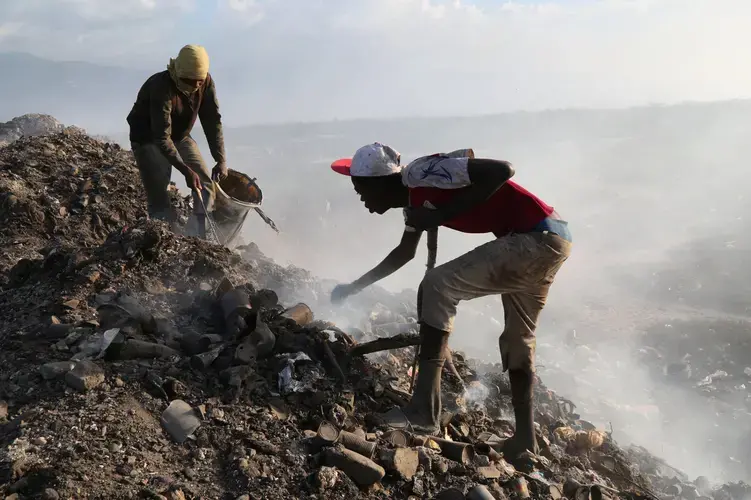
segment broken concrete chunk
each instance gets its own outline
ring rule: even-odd
[[[320,492],[330,489],[334,488],[337,482],[338,478],[338,472],[336,468],[331,467],[323,466],[316,472],[314,478],[315,484]]]
[[[52,362],[42,365],[39,370],[42,377],[46,380],[50,380],[61,377],[70,371],[74,369],[77,363],[73,361],[61,361],[57,362]]]
[[[416,473],[419,465],[419,455],[416,449],[409,448],[397,448],[393,449],[382,450],[380,454],[380,462],[384,465],[387,470],[394,471],[404,480],[411,480]]]
[[[483,477],[487,479],[496,479],[500,478],[501,474],[500,470],[497,467],[490,465],[486,466],[482,466],[477,468],[477,472]]]
[[[105,381],[105,375],[103,369],[98,365],[90,361],[84,360],[77,363],[73,369],[65,374],[65,380],[68,385],[82,393],[95,388]]]
[[[184,401],[180,400],[174,400],[162,414],[161,419],[161,424],[174,441],[180,444],[184,443],[201,425],[200,419],[191,406]]]

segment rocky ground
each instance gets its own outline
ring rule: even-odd
[[[368,305],[372,313],[358,325],[338,329],[334,312],[295,304],[299,297],[324,296],[331,286],[299,268],[278,266],[252,244],[231,251],[194,238],[175,235],[163,223],[147,220],[138,175],[129,152],[69,129],[46,136],[21,138],[0,149],[0,412],[0,494],[9,499],[101,498],[234,499],[341,498],[617,498],[744,499],[751,491],[745,484],[712,485],[702,478],[689,478],[639,447],[620,448],[607,429],[598,429],[578,415],[574,404],[546,389],[541,380],[537,387],[540,456],[530,455],[518,470],[505,461],[496,442],[513,431],[508,380],[499,367],[454,356],[461,382],[448,372],[444,376],[443,437],[431,440],[379,429],[373,415],[409,398],[412,347],[364,355],[371,340],[390,337],[412,344],[415,331],[413,294],[391,295],[376,288],[359,296],[353,307]],[[173,203],[186,223],[190,200],[173,190]]]

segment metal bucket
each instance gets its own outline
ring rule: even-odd
[[[216,199],[212,216],[218,230],[219,244],[232,248],[240,233],[249,212],[261,206],[263,195],[260,188],[254,179],[243,173],[229,169],[227,177],[219,182],[213,182],[216,190]]]

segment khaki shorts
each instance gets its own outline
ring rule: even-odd
[[[167,191],[170,182],[173,167],[156,144],[138,144],[132,143],[132,148],[136,163],[146,192],[149,217],[171,221],[175,221],[175,215],[172,209]],[[175,144],[180,157],[186,165],[199,175],[204,186],[202,193],[204,203],[208,211],[212,210],[215,197],[210,173],[203,159],[197,143],[189,136]],[[203,207],[195,191],[193,192],[194,214],[204,215]]]
[[[480,246],[457,258],[427,272],[421,284],[421,322],[444,331],[451,332],[458,302],[500,293],[504,309],[505,326],[499,342],[504,370],[534,370],[535,332],[539,316],[545,304],[549,289],[556,274],[570,254],[572,243],[552,233],[533,232],[502,237]]]

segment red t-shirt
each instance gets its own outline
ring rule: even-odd
[[[553,213],[554,208],[513,181],[508,181],[485,202],[443,224],[447,227],[464,233],[493,233],[497,238],[514,232],[521,233],[530,231],[542,220]],[[437,207],[445,204],[470,184],[466,168],[466,158],[444,158],[436,162],[434,157],[426,157],[410,164],[407,168],[413,170],[403,175],[404,182],[409,189],[409,206],[414,207],[423,206],[426,201]]]

